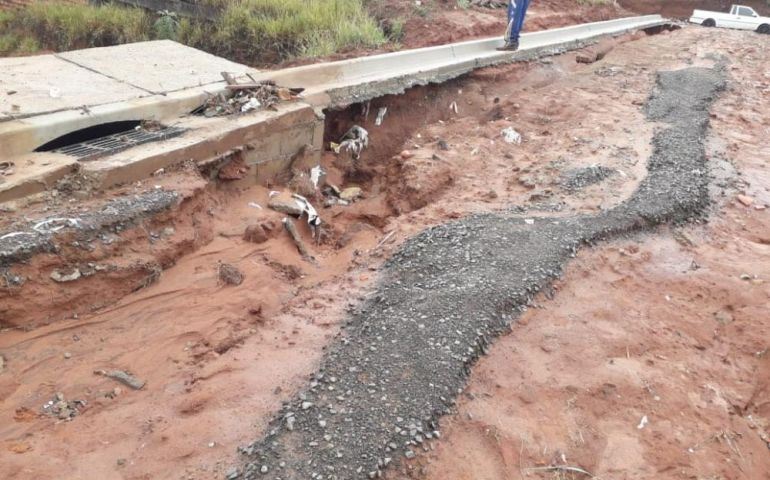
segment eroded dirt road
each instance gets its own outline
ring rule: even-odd
[[[417,89],[401,99],[382,99],[391,108],[381,128],[368,124],[374,145],[357,173],[328,154],[324,161],[339,184],[346,171],[364,187],[366,198],[350,207],[321,211],[333,228],[332,241],[318,249],[319,269],[300,260],[285,235],[257,246],[239,238],[248,224],[281,216],[247,206],[251,200],[266,205],[266,189],[212,193],[210,243],[183,258],[162,274],[160,281],[99,312],[25,332],[13,330],[0,333],[4,370],[0,373],[1,471],[7,478],[221,478],[238,460],[235,448],[261,436],[273,414],[305,384],[350,306],[356,306],[378,274],[373,269],[408,236],[447,220],[517,204],[533,210],[532,216],[595,213],[621,203],[643,180],[653,131],[641,108],[659,71],[714,64],[717,55],[728,56],[728,88],[713,107],[708,154],[727,174],[715,182],[717,201],[708,224],[668,229],[584,251],[570,264],[551,301],[544,298],[477,365],[455,416],[442,420],[442,440],[390,474],[434,478],[513,478],[555,474],[533,468],[569,464],[609,478],[762,478],[767,466],[768,376],[768,213],[761,207],[770,203],[767,145],[770,41],[752,34],[689,29],[618,44],[600,63],[580,65],[572,54],[529,65],[485,70],[440,89]],[[40,412],[57,391],[89,404],[73,421],[63,422]],[[92,373],[109,367],[127,369],[148,382],[136,392]],[[612,169],[614,174],[586,188],[567,188],[578,169],[596,164]],[[239,266],[246,279],[238,288],[219,285],[215,265],[219,259]],[[499,132],[510,125],[525,136],[521,146],[505,144]],[[754,201],[748,207],[735,199],[740,192]],[[173,182],[201,182],[180,174]],[[390,158],[405,148],[411,153]]]

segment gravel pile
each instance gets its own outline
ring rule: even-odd
[[[586,167],[577,169],[569,170],[562,176],[561,183],[562,188],[569,191],[576,191],[601,182],[617,172],[613,169],[600,165],[593,165]]]
[[[428,449],[428,443],[440,437],[439,417],[450,412],[474,362],[496,336],[508,329],[536,293],[560,274],[563,265],[582,245],[670,221],[684,221],[701,216],[708,201],[706,160],[703,146],[708,122],[708,108],[723,85],[723,71],[693,68],[659,74],[658,84],[646,107],[649,119],[668,124],[655,135],[648,176],[628,201],[599,215],[564,218],[527,219],[511,214],[478,215],[431,229],[409,240],[386,265],[377,293],[352,316],[305,389],[283,407],[270,424],[264,437],[241,449],[246,461],[242,467],[227,473],[229,479],[349,479],[381,477],[383,469]]]

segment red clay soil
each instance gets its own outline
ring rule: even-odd
[[[643,177],[654,127],[640,108],[653,86],[656,70],[715,64],[713,54],[729,55],[730,86],[713,109],[709,152],[722,176],[715,180],[718,203],[708,224],[660,231],[584,251],[568,267],[550,300],[543,297],[476,367],[456,415],[442,421],[442,440],[392,476],[438,479],[582,478],[579,473],[547,468],[574,466],[605,478],[766,478],[770,429],[769,381],[770,228],[766,138],[770,80],[762,67],[770,60],[770,43],[752,33],[691,28],[656,36],[630,35],[599,46],[613,48],[600,63],[577,64],[575,53],[531,63],[482,70],[457,81],[372,101],[368,117],[357,108],[329,114],[329,132],[343,132],[354,120],[369,130],[372,144],[358,163],[327,152],[322,159],[332,184],[363,187],[364,198],[352,205],[318,210],[329,227],[322,245],[312,245],[306,225],[298,224],[318,264],[303,260],[284,231],[258,245],[242,238],[247,227],[284,217],[266,208],[268,188],[206,183],[190,171],[170,172],[149,181],[194,190],[208,238],[176,259],[154,283],[92,313],[87,302],[72,302],[80,315],[31,330],[11,329],[0,332],[0,478],[219,479],[237,459],[236,447],[260,437],[272,414],[304,385],[345,316],[368,293],[377,277],[376,268],[404,239],[425,228],[464,215],[522,205],[544,216],[596,211],[623,201]],[[562,187],[565,173],[598,163],[617,172],[603,182],[573,192]],[[57,393],[87,402],[70,422],[55,418],[41,408]],[[158,252],[188,238],[191,219],[171,218],[175,233],[156,239]],[[135,391],[93,371],[125,369],[148,383]],[[217,275],[220,261],[236,266],[245,277],[241,285],[225,285]],[[148,233],[125,246],[129,255],[147,251]],[[503,142],[501,130],[510,127],[522,133],[522,145]],[[374,126],[376,110],[388,106],[383,126]],[[80,281],[65,284],[77,298]],[[48,316],[43,307],[32,315]],[[42,214],[26,209],[16,214]]]

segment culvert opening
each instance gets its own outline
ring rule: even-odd
[[[105,123],[74,131],[54,139],[34,150],[38,152],[55,152],[75,157],[80,160],[89,160],[122,151],[132,147],[177,136],[184,132],[184,129],[176,127],[166,127],[156,122],[149,122],[137,120],[130,120]]]

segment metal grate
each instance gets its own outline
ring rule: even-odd
[[[110,135],[70,145],[53,150],[53,152],[60,153],[76,157],[79,160],[90,160],[110,154],[116,153],[132,147],[152,142],[164,140],[181,135],[186,130],[178,127],[167,127],[162,129],[153,131],[148,131],[141,128],[125,132]]]

